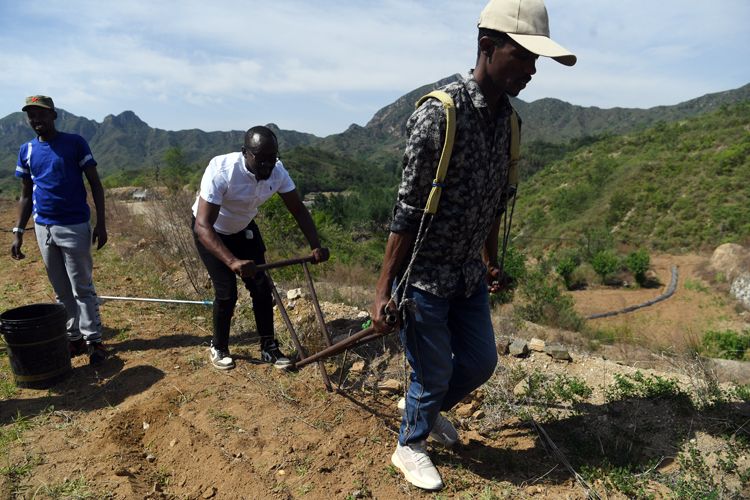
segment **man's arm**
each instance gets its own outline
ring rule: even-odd
[[[326,247],[321,247],[316,227],[309,212],[303,203],[296,189],[286,193],[279,193],[288,210],[293,216],[308,242],[312,250],[312,255],[315,263],[326,262],[329,257],[329,251]]]
[[[390,232],[385,251],[380,275],[376,285],[375,299],[372,306],[371,315],[373,325],[377,331],[383,332],[393,330],[396,325],[390,325],[385,322],[385,308],[392,302],[391,297],[391,291],[394,279],[403,266],[413,245],[415,238],[415,234],[409,232],[399,233]],[[388,309],[396,309],[392,304]]]
[[[503,214],[499,214],[495,219],[490,229],[490,231],[485,241],[483,251],[483,259],[487,267],[487,276],[490,294],[500,292],[502,288],[500,281],[502,277],[500,275],[500,268],[498,260],[499,232],[503,216]]]
[[[241,277],[252,277],[256,272],[256,267],[254,261],[237,259],[224,244],[217,234],[213,227],[218,217],[220,209],[220,205],[209,203],[200,196],[199,200],[194,231],[203,246],[217,258],[220,260],[236,274]]]
[[[32,209],[32,197],[33,185],[32,180],[28,177],[22,177],[22,190],[19,198],[17,222],[16,227],[24,229],[31,215]],[[25,258],[21,250],[23,242],[23,232],[18,232],[14,234],[14,241],[11,248],[11,255],[13,259],[18,260]]]
[[[373,325],[377,331],[384,332],[394,329],[396,325],[388,325],[385,320],[385,307],[396,309],[391,299],[391,291],[394,280],[411,254],[425,206],[431,187],[436,167],[439,161],[445,127],[445,114],[441,104],[431,98],[412,115],[407,123],[407,131],[408,137],[403,160],[403,172],[391,224],[391,231],[386,247],[380,275],[376,286],[375,297],[371,310]]]
[[[108,236],[106,228],[106,216],[104,190],[95,165],[91,165],[84,169],[84,173],[90,186],[96,212],[96,223],[93,229],[92,238],[92,243],[97,243],[97,250],[102,248],[108,242]]]

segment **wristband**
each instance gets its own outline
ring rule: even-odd
[[[13,227],[12,229],[12,233],[15,234],[23,234],[25,230],[24,228],[18,227]]]

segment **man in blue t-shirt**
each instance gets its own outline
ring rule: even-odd
[[[22,110],[26,112],[29,123],[38,138],[21,145],[15,174],[22,180],[22,192],[19,199],[17,225],[13,228],[14,238],[11,253],[13,259],[19,260],[25,257],[21,250],[24,231],[29,218],[33,214],[36,237],[49,279],[59,302],[65,306],[68,316],[67,327],[71,356],[88,353],[90,364],[99,364],[107,358],[107,352],[102,344],[101,327],[97,296],[92,278],[93,264],[91,253],[91,243],[96,243],[99,250],[107,241],[104,193],[96,168],[97,164],[86,141],[81,136],[57,131],[54,123],[57,116],[53,101],[50,97],[38,95],[28,97]],[[96,209],[96,224],[92,231],[89,221],[90,215],[83,175],[88,180]]]

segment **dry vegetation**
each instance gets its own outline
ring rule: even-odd
[[[510,306],[497,307],[494,318],[498,337],[533,338],[561,341],[571,348],[573,362],[559,362],[538,351],[525,358],[503,357],[494,379],[450,413],[462,433],[462,443],[451,451],[435,447],[432,454],[447,484],[439,494],[425,494],[406,484],[389,462],[398,426],[395,404],[403,389],[404,365],[395,337],[389,337],[330,359],[325,365],[338,391],[326,393],[317,366],[286,374],[260,363],[248,296],[242,295],[231,341],[238,369],[220,374],[207,363],[206,348],[210,335],[210,310],[201,307],[109,302],[102,307],[106,339],[115,356],[96,370],[77,357],[71,377],[47,391],[14,388],[5,354],[0,359],[0,493],[3,498],[390,498],[429,496],[440,498],[741,498],[750,496],[750,386],[729,382],[725,372],[670,341],[651,343],[659,329],[694,310],[716,322],[743,320],[722,297],[706,285],[706,291],[679,290],[675,300],[649,318],[599,324],[598,331],[622,332],[628,324],[632,334],[592,355],[592,338],[583,334],[545,328],[519,320]],[[160,204],[157,218],[136,214],[122,203],[111,202],[110,244],[95,255],[97,287],[101,295],[184,298],[208,298],[211,292],[194,258],[182,199]],[[328,270],[317,269],[316,287],[333,337],[360,330],[374,275],[368,269],[332,264]],[[52,299],[34,240],[27,239],[28,259],[7,264],[0,272],[3,309]],[[309,349],[319,347],[308,299],[299,299],[288,312]],[[273,274],[283,290],[304,286],[298,275]],[[577,297],[577,308],[609,307],[594,303],[594,295]],[[12,223],[12,208],[7,204],[0,207],[4,226]],[[290,349],[282,321],[277,317],[277,331]]]

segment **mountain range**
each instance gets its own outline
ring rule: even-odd
[[[123,171],[152,169],[163,164],[165,153],[172,148],[179,148],[187,164],[205,165],[212,156],[239,149],[244,131],[206,132],[197,129],[174,131],[152,128],[131,111],[105,117],[101,123],[58,109],[57,129],[80,134],[88,140],[100,166],[102,177]],[[662,106],[646,109],[581,107],[555,99],[547,98],[528,103],[519,99],[511,100],[524,121],[524,146],[527,150],[535,144],[537,149],[559,152],[561,145],[584,138],[621,134],[645,128],[659,122],[672,122],[718,109],[723,105],[750,100],[750,84],[737,89],[706,95],[672,106]],[[268,125],[278,133],[281,151],[302,147],[320,150],[341,160],[348,158],[392,170],[398,165],[404,141],[405,123],[418,98],[432,89],[455,80],[459,75],[453,75],[437,82],[415,89],[378,111],[365,126],[353,125],[343,132],[325,137],[289,130],[281,130],[273,124]],[[33,137],[23,112],[17,112],[0,119],[0,161],[7,167],[0,172],[0,195],[10,196],[16,185],[13,172],[19,145]]]

